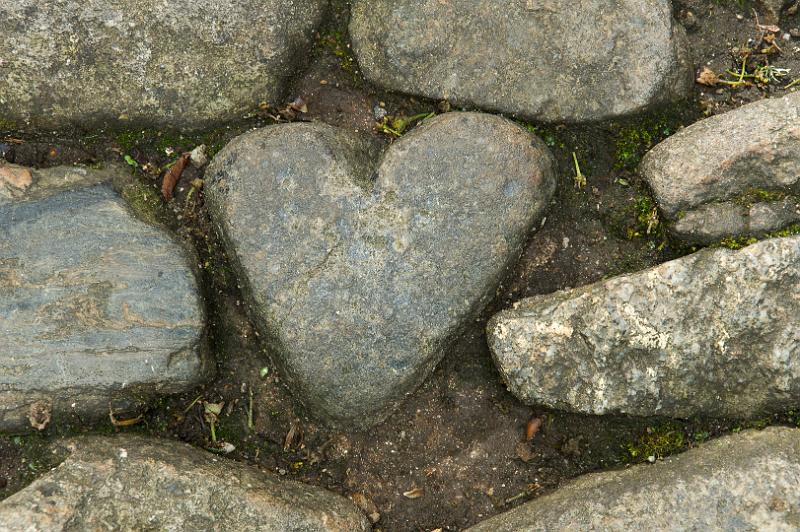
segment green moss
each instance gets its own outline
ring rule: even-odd
[[[0,130],[11,131],[11,130],[15,130],[17,128],[16,123],[16,122],[6,119],[0,117]]]
[[[363,81],[358,70],[358,65],[349,45],[345,31],[336,30],[332,30],[321,36],[319,41],[320,45],[336,57],[342,71],[348,75],[354,83],[359,84]]]
[[[153,225],[169,225],[172,219],[164,203],[154,188],[138,181],[133,181],[121,187],[120,192],[123,198],[128,204],[134,212],[137,217],[144,221]]]
[[[793,224],[783,229],[763,235],[762,237],[756,237],[751,235],[739,236],[730,236],[723,239],[719,242],[708,247],[724,247],[729,249],[738,250],[766,239],[773,238],[780,238],[794,236],[800,234],[800,224]]]
[[[792,236],[800,234],[800,224],[794,224],[790,226],[781,230],[772,233],[768,236],[770,237],[776,238]]]
[[[758,242],[758,238],[747,236],[737,237],[729,236],[720,241],[716,247],[723,247],[734,250],[738,250]]]
[[[636,462],[651,461],[662,458],[683,450],[685,446],[685,438],[681,426],[668,422],[661,425],[653,427],[648,427],[645,433],[641,435],[638,439],[626,445],[627,457],[629,461]]]
[[[620,169],[633,169],[638,165],[646,152],[658,143],[675,132],[677,125],[664,115],[644,118],[634,125],[627,125],[619,128],[615,136],[615,155],[616,159],[615,168]]]
[[[176,149],[186,145],[192,144],[191,139],[187,139],[182,135],[166,131],[146,130],[123,130],[117,133],[114,138],[117,145],[125,152],[131,151],[134,147],[141,148],[152,148],[162,153],[168,148]]]
[[[750,189],[732,201],[737,204],[748,208],[757,203],[762,202],[771,202],[780,201],[786,198],[788,194],[782,191],[774,191],[763,189]]]
[[[566,144],[562,138],[557,133],[555,128],[544,126],[538,126],[524,122],[518,122],[521,126],[531,133],[537,135],[548,147],[555,148],[566,149]]]

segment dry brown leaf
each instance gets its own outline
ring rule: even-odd
[[[308,112],[308,108],[306,102],[301,97],[297,97],[292,103],[290,103],[288,107],[292,110],[297,112],[304,113],[304,114]]]
[[[143,421],[144,418],[143,413],[133,418],[127,419],[117,419],[114,415],[110,410],[109,415],[112,424],[116,427],[126,427],[135,425]]]
[[[712,70],[708,67],[704,67],[703,71],[700,74],[696,80],[697,83],[708,86],[715,86],[719,82],[719,78],[717,74]]]
[[[173,197],[173,191],[189,161],[191,156],[190,151],[182,154],[167,172],[164,177],[161,190],[162,194],[166,201],[170,201]]]
[[[757,24],[757,28],[762,31],[765,31],[774,33],[778,33],[781,31],[779,26],[775,25],[767,25]]]
[[[51,421],[52,413],[52,406],[48,402],[42,401],[36,401],[30,405],[28,419],[32,427],[38,430],[44,430]]]
[[[14,165],[6,165],[4,166],[0,166],[0,183],[7,183],[17,189],[23,190],[29,187],[32,183],[32,173],[26,168]]]
[[[288,452],[291,448],[297,446],[302,439],[302,431],[299,425],[295,423],[292,423],[289,430],[286,435],[283,448],[284,452]]]
[[[409,499],[416,499],[422,497],[424,494],[424,488],[420,488],[416,487],[412,489],[403,493],[404,496]]]
[[[538,417],[532,417],[527,424],[526,429],[525,435],[526,441],[532,440],[536,433],[540,430],[542,423],[542,419]]]

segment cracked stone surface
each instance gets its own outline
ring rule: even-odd
[[[283,367],[293,393],[312,414],[335,424],[366,427],[379,421],[432,371],[465,323],[480,312],[516,260],[554,193],[555,182],[552,156],[541,141],[509,120],[476,113],[449,113],[423,123],[382,153],[371,138],[321,124],[297,124],[268,127],[239,137],[218,154],[206,173],[206,201],[244,283],[260,333]]]
[[[712,243],[729,236],[762,236],[800,222],[800,91],[782,97],[762,100],[698,122],[680,131],[653,148],[642,160],[641,173],[651,187],[670,230],[675,237],[690,242],[704,244]]]
[[[124,0],[111,3],[99,0],[43,2],[36,0],[0,0],[0,29],[4,50],[0,70],[0,118],[13,129],[106,126],[165,126],[179,128],[198,128],[241,118],[264,101],[280,104],[287,84],[312,46],[312,37],[327,8],[328,0],[213,0],[181,0],[166,2],[159,0]]]
[[[332,532],[346,531],[365,532],[371,529],[362,513],[349,500],[320,488],[286,480],[178,442],[127,435],[114,438],[92,436],[57,442],[51,446],[55,452],[67,455],[60,465],[24,489],[0,502],[0,530],[104,530],[110,527],[120,530],[178,530]]]
[[[548,0],[507,0],[492,2],[469,0],[355,0],[353,6],[350,30],[353,48],[364,76],[371,82],[385,88],[434,99],[446,99],[455,104],[514,114],[537,121],[574,123],[603,120],[636,113],[690,96],[694,72],[687,58],[686,32],[673,19],[670,0],[579,0],[571,2]]]
[[[86,185],[107,179],[113,171],[76,168],[30,170],[32,181],[23,188],[0,194],[0,410],[0,431],[30,430],[32,411],[59,423],[73,418],[92,419],[108,416],[110,406],[123,411],[159,395],[180,392],[199,384],[207,374],[208,365],[203,347],[204,314],[188,252],[164,230],[139,221],[110,184]],[[80,183],[73,188],[64,188],[66,183]]]
[[[795,406],[800,398],[800,331],[796,325],[800,306],[800,236],[765,240],[736,252],[727,249],[705,250],[638,273],[621,276],[584,287],[526,299],[493,317],[487,328],[492,355],[511,392],[527,404],[539,404],[570,411],[593,414],[621,413],[644,416],[752,418],[767,413],[782,413]]]
[[[752,431],[726,436],[665,460],[618,471],[595,473],[583,476],[556,491],[470,528],[468,532],[517,532],[539,530],[759,530],[790,531],[800,527],[800,443],[800,429],[769,428],[760,432]]]

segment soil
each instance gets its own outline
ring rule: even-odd
[[[799,423],[795,413],[752,421],[647,419],[618,416],[582,416],[525,406],[508,393],[491,360],[483,330],[488,315],[520,298],[586,284],[617,274],[640,270],[692,251],[672,244],[658,223],[652,199],[634,169],[641,155],[660,139],[697,120],[761,98],[783,94],[782,85],[800,75],[800,37],[785,42],[783,33],[800,25],[800,15],[789,15],[780,20],[779,55],[753,55],[751,61],[792,69],[788,78],[765,86],[697,85],[693,99],[680,107],[621,122],[573,128],[526,124],[549,144],[558,160],[560,181],[553,208],[497,296],[496,301],[453,348],[433,376],[384,423],[366,433],[348,433],[326,428],[296,404],[255,334],[237,286],[203,208],[202,190],[194,192],[191,183],[203,173],[191,167],[184,173],[169,208],[168,224],[197,249],[209,321],[210,346],[219,364],[216,379],[193,392],[165,399],[144,412],[143,422],[120,429],[107,420],[95,423],[74,419],[35,434],[0,437],[0,499],[16,491],[53,465],[45,446],[55,438],[76,433],[134,431],[211,448],[210,429],[203,415],[203,402],[225,402],[216,437],[235,446],[229,457],[277,474],[324,487],[354,498],[370,513],[380,514],[375,529],[388,531],[457,530],[545,494],[577,475],[675,453],[724,433],[752,426]],[[214,153],[231,138],[251,128],[286,120],[317,120],[370,133],[389,143],[394,138],[376,126],[376,107],[394,117],[444,111],[448,105],[375,90],[361,79],[347,43],[347,2],[336,2],[335,14],[319,36],[317,49],[286,102],[301,98],[308,108],[306,114],[276,105],[262,108],[240,123],[200,134],[143,131],[69,132],[45,137],[20,131],[0,132],[0,158],[31,166],[98,162],[130,156],[137,164],[136,178],[160,191],[160,172],[147,173],[147,168],[160,168],[202,142]],[[675,15],[687,25],[695,65],[721,73],[740,66],[735,49],[760,36],[752,6],[732,0],[676,0]],[[666,427],[675,434],[668,446],[641,454],[643,442]],[[576,187],[574,154],[588,183]],[[529,439],[525,436],[530,420],[541,420],[541,428]]]

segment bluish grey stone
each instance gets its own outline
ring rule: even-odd
[[[467,322],[476,317],[515,262],[555,191],[553,160],[543,143],[519,126],[496,116],[471,113],[449,113],[428,121],[394,143],[383,153],[371,138],[321,124],[295,124],[269,127],[239,136],[217,155],[206,173],[206,201],[248,293],[256,323],[287,377],[295,397],[304,403],[310,413],[334,423],[362,427],[378,422],[431,372]]]
[[[184,391],[198,385],[207,375],[209,366],[203,346],[204,313],[188,252],[164,230],[138,220],[114,189],[108,183],[46,193],[34,183],[30,187],[32,197],[19,196],[0,206],[0,430],[18,430],[31,427],[31,409],[47,409],[54,423],[63,421],[72,413],[85,420],[108,416],[110,407],[121,409],[146,402],[156,396]],[[54,170],[33,173],[37,180],[40,175],[75,175],[75,171]]]

